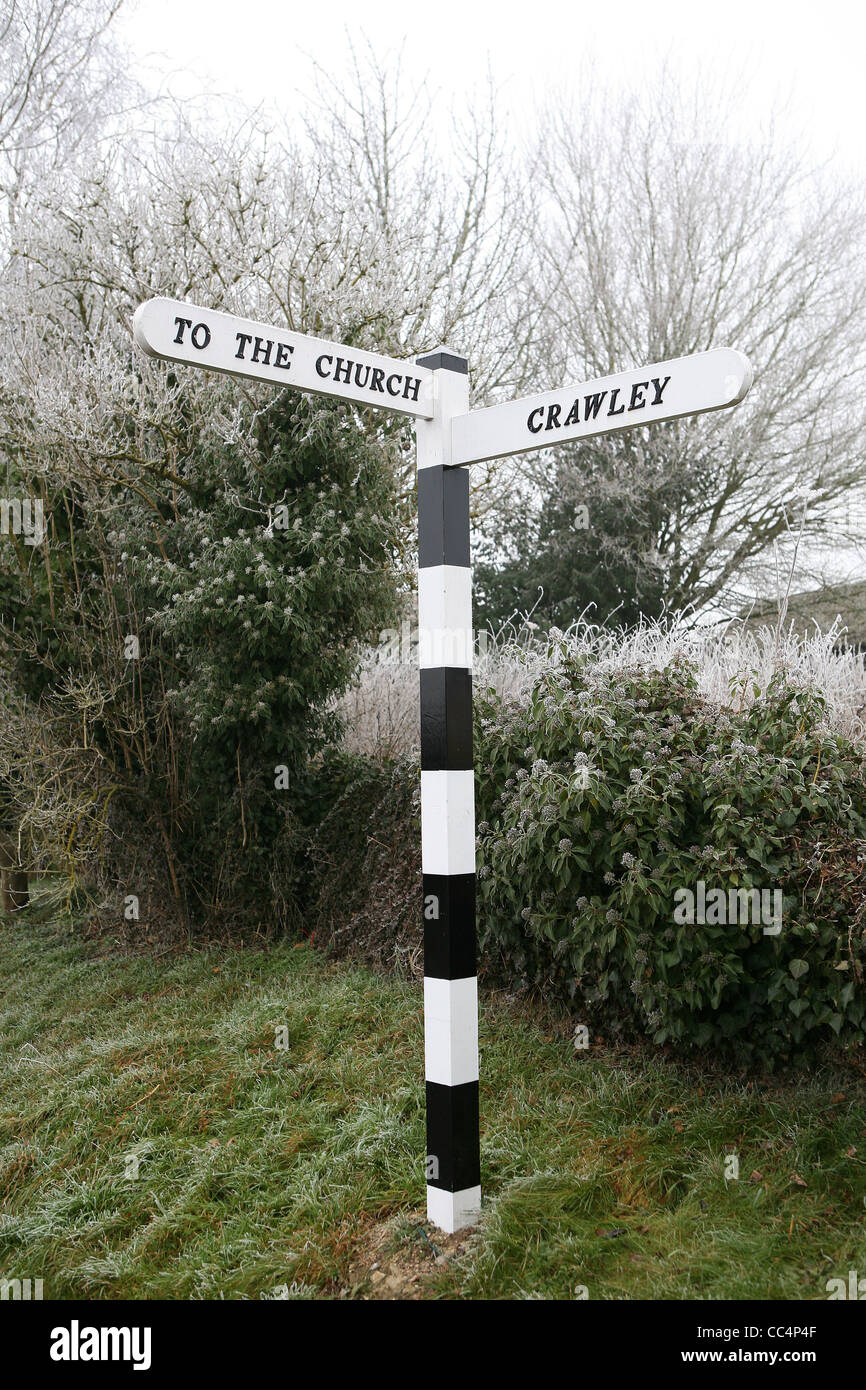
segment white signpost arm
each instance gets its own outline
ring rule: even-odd
[[[469,408],[468,366],[465,360],[444,349],[418,360],[435,375],[433,420],[416,422],[419,538],[418,621],[419,626],[425,1054],[427,1137],[427,1209],[430,1222],[449,1233],[476,1221],[480,1208],[477,974],[475,932],[475,845],[471,675],[473,652],[469,534],[469,480],[467,471],[451,466],[451,421]]]
[[[747,357],[735,350],[723,348],[630,370],[605,378],[565,386],[556,390],[467,413],[453,422],[453,462],[467,464],[690,415],[731,407],[744,398],[752,384],[752,369]]]
[[[133,320],[134,338],[147,355],[220,373],[334,397],[416,418],[432,417],[432,372],[410,363],[353,347],[164,297],[156,297],[139,306]]]

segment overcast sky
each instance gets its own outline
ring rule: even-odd
[[[771,106],[783,107],[779,126],[784,136],[809,146],[819,158],[835,158],[848,170],[866,174],[866,100],[863,69],[866,33],[866,6],[853,0],[728,0],[710,5],[697,0],[619,0],[615,3],[556,0],[435,0],[423,5],[412,0],[148,0],[135,0],[120,29],[140,64],[154,77],[170,74],[173,89],[186,95],[206,88],[238,93],[252,105],[261,102],[290,113],[310,88],[310,56],[332,73],[346,65],[347,33],[357,43],[365,35],[382,55],[404,44],[404,65],[409,75],[430,73],[444,100],[483,80],[488,66],[518,120],[527,120],[534,100],[545,96],[555,82],[574,87],[583,64],[591,60],[602,79],[631,86],[668,60],[687,76],[699,70],[727,81],[740,80],[744,124],[764,122]]]

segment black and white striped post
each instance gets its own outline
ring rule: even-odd
[[[447,349],[441,349],[416,361],[434,372],[434,417],[416,420],[419,545],[418,605],[420,692],[425,1058],[427,1129],[427,1211],[430,1222],[449,1233],[474,1222],[480,1210],[478,1019],[475,926],[475,843],[472,726],[472,632],[468,471],[451,463],[451,421],[469,410],[468,363]]]

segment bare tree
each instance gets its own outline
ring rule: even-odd
[[[28,176],[42,176],[66,162],[90,142],[109,117],[137,104],[142,99],[129,79],[111,28],[124,0],[0,0],[0,192],[12,214]]]
[[[305,127],[317,174],[314,218],[339,205],[351,217],[356,255],[351,271],[357,288],[368,284],[372,314],[364,330],[377,336],[380,349],[406,356],[445,342],[468,358],[473,403],[482,404],[519,393],[529,380],[540,307],[527,273],[532,255],[536,208],[532,185],[503,115],[493,79],[489,75],[483,98],[469,96],[463,110],[446,115],[429,81],[413,85],[402,71],[399,54],[380,58],[369,43],[351,51],[350,74],[337,79],[318,69],[318,102],[308,113]],[[495,462],[472,469],[472,514],[477,518],[498,505],[508,475]]]
[[[551,108],[540,133],[534,180],[545,211],[537,272],[545,331],[538,341],[537,386],[590,377],[725,345],[745,351],[755,367],[755,384],[747,400],[733,412],[634,431],[618,440],[570,448],[566,459],[537,455],[524,460],[522,474],[544,496],[569,473],[571,490],[579,496],[583,471],[608,500],[618,500],[628,536],[648,518],[640,541],[641,563],[657,572],[671,608],[732,604],[742,592],[766,581],[774,543],[787,539],[800,496],[810,496],[807,542],[818,549],[839,543],[841,504],[863,498],[866,478],[866,417],[861,406],[866,378],[866,265],[862,189],[847,186],[780,145],[773,131],[738,139],[730,102],[678,87],[667,73],[655,87],[622,102],[593,92],[578,106]]]
[[[491,80],[483,104],[471,102],[449,121],[442,118],[435,95],[425,83],[412,87],[402,74],[399,55],[388,63],[377,58],[369,46],[360,55],[354,52],[351,80],[340,85],[320,71],[319,109],[308,116],[307,131],[321,174],[325,202],[351,187],[359,224],[365,226],[372,267],[389,251],[405,282],[394,290],[402,300],[398,349],[447,340],[470,358],[475,374],[474,389],[481,399],[503,388],[520,389],[529,337],[519,298],[527,235],[532,222],[531,189],[508,142]]]

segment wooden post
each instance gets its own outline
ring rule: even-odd
[[[416,421],[419,537],[419,627],[425,1054],[427,1125],[427,1208],[429,1221],[449,1233],[475,1222],[480,1209],[478,1022],[475,923],[475,846],[471,676],[473,648],[469,538],[469,482],[467,470],[451,466],[451,420],[468,410],[468,366],[466,360],[444,348],[417,361],[434,372],[434,419]]]

